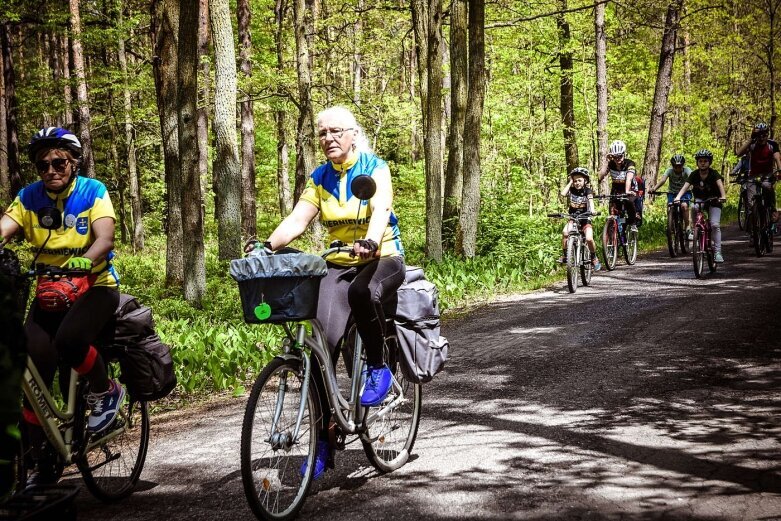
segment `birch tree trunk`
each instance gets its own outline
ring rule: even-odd
[[[480,156],[482,115],[485,95],[485,78],[484,11],[484,0],[471,0],[469,8],[469,83],[464,135],[464,180],[462,202],[459,225],[459,238],[457,243],[460,248],[459,252],[465,257],[470,258],[476,255],[477,230],[479,221],[481,162]]]
[[[362,54],[361,49],[362,45],[363,31],[362,17],[359,13],[354,24],[354,41],[353,64],[353,101],[356,106],[360,106],[361,102],[362,74]],[[365,8],[365,0],[358,0],[357,10],[361,14]]]
[[[255,157],[254,150],[255,141],[253,103],[248,91],[242,94],[245,99],[241,101],[241,173],[242,195],[242,228],[243,236],[247,238],[255,235],[257,226]],[[251,14],[249,0],[237,0],[237,9],[238,27],[240,46],[240,68],[245,79],[249,82],[252,76],[251,62],[250,58],[252,53],[251,36]]]
[[[69,51],[70,45],[67,34],[59,35],[58,41],[60,58],[59,63],[61,70],[61,76],[63,80],[63,101],[64,109],[63,120],[65,128],[71,129],[74,121],[72,104],[73,96],[71,85],[70,55]]]
[[[177,95],[179,148],[179,154],[182,183],[182,213],[184,260],[184,299],[194,307],[201,308],[206,286],[205,277],[203,207],[201,181],[198,168],[199,146],[197,135],[197,101],[199,0],[181,0],[178,41]]]
[[[151,17],[152,25],[151,31],[154,49],[153,65],[164,160],[167,210],[166,245],[166,287],[182,287],[184,280],[182,201],[182,179],[180,169],[177,105],[179,8],[179,0],[153,0]]]
[[[199,92],[197,107],[197,137],[199,145],[198,168],[202,192],[201,198],[205,200],[205,193],[208,175],[209,126],[209,110],[211,106],[210,96],[211,76],[211,61],[209,51],[210,32],[209,25],[209,0],[199,0],[200,11],[198,19],[198,59],[200,74],[197,81]],[[219,181],[218,177],[212,171],[212,185],[215,205],[215,220],[217,219],[216,208],[219,203],[220,191],[218,187]]]
[[[83,53],[81,42],[81,26],[79,0],[69,0],[70,12],[70,19],[72,38],[71,42],[72,47],[74,71],[77,79],[77,95],[79,118],[80,138],[83,152],[81,167],[82,173],[90,178],[95,178],[95,169],[91,137],[91,120]]]
[[[574,107],[573,70],[573,60],[570,48],[570,28],[564,13],[568,9],[567,0],[558,0],[559,13],[556,17],[558,31],[560,75],[560,109],[563,128],[564,147],[568,173],[579,165],[579,160],[575,128]]]
[[[236,112],[237,86],[236,59],[229,5],[227,0],[210,0],[209,6],[215,57],[215,103],[213,127],[216,136],[213,169],[215,177],[219,179],[217,206],[219,259],[224,260],[234,259],[241,256],[241,244],[242,223],[241,219],[242,199],[242,176],[238,153],[238,143],[236,129],[237,116]]]
[[[607,127],[608,112],[607,79],[606,52],[605,13],[605,3],[598,3],[595,7],[595,54],[596,70],[597,138],[598,147],[596,164],[597,172],[601,171],[607,162],[606,157],[608,150]],[[608,193],[608,177],[605,178],[600,189],[601,193]]]
[[[776,78],[775,51],[776,43],[781,36],[778,26],[778,20],[779,8],[781,8],[781,1],[777,0],[765,0],[766,12],[768,19],[768,41],[765,45],[766,57],[766,64],[769,74],[769,92],[770,114],[769,126],[775,137],[775,126],[777,119],[776,97],[777,89]]]
[[[653,102],[650,119],[648,138],[642,173],[647,186],[652,186],[656,183],[660,158],[665,119],[667,111],[669,93],[672,85],[672,74],[675,51],[676,35],[679,23],[683,0],[675,0],[669,4],[666,15]]]
[[[443,210],[443,243],[447,249],[454,248],[463,187],[463,144],[468,82],[467,11],[467,0],[452,0],[450,12],[450,50],[451,102],[447,166],[445,174]]]
[[[312,6],[309,0],[293,0],[294,12],[294,26],[296,46],[296,64],[298,84],[298,103],[299,113],[297,123],[296,150],[296,165],[294,199],[294,203],[297,202],[304,188],[309,175],[315,167],[315,141],[314,118],[311,93],[312,83],[312,59],[309,43],[308,35],[314,34],[314,20]]]
[[[144,249],[144,242],[143,213],[140,186],[136,160],[135,135],[132,114],[132,105],[124,37],[120,36],[118,40],[118,59],[122,73],[123,79],[124,121],[127,158],[128,184],[129,186],[133,226],[132,235],[132,244],[134,251],[140,251]],[[120,10],[120,25],[122,22],[122,15]]]
[[[285,111],[278,107],[274,113],[277,144],[276,178],[278,190],[278,202],[281,216],[285,217],[292,211],[293,203],[290,186],[289,171],[289,161],[288,146],[285,129]],[[277,57],[277,70],[281,77],[285,69],[284,57],[284,22],[287,5],[284,0],[275,0],[275,28],[274,35]]]

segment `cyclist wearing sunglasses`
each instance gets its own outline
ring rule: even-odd
[[[366,383],[361,396],[362,406],[375,406],[381,404],[390,390],[392,375],[383,358],[385,323],[383,304],[394,297],[405,276],[404,250],[401,243],[397,217],[392,210],[392,187],[388,164],[371,152],[367,139],[352,113],[344,107],[335,106],[324,110],[317,116],[317,127],[320,146],[328,161],[313,171],[298,202],[289,216],[273,231],[265,245],[269,250],[281,249],[302,234],[313,219],[319,215],[321,223],[327,228],[330,239],[353,245],[353,255],[341,253],[328,257],[328,274],[321,280],[317,316],[323,326],[329,346],[334,353],[347,332],[348,318],[352,315],[365,348],[367,359]],[[376,194],[368,201],[362,201],[353,195],[350,188],[352,180],[359,175],[370,175],[376,184]],[[327,429],[322,429],[316,455],[314,476],[320,477],[331,459]],[[328,426],[330,408],[325,390],[320,391],[324,415],[322,425]]]
[[[623,141],[617,140],[611,143],[607,157],[607,162],[602,168],[597,179],[601,182],[609,173],[611,180],[611,195],[620,195],[627,194],[629,199],[615,203],[611,202],[611,206],[616,204],[625,211],[627,218],[627,223],[630,227],[631,231],[637,232],[636,220],[636,215],[638,211],[635,205],[636,195],[634,189],[634,179],[636,175],[636,167],[634,161],[626,158],[626,146]]]
[[[29,354],[47,385],[51,386],[56,370],[60,365],[61,380],[67,379],[70,366],[88,379],[90,386],[88,401],[92,408],[87,427],[94,434],[103,431],[113,422],[125,393],[119,382],[108,378],[105,365],[99,352],[93,346],[100,332],[113,315],[119,300],[118,277],[111,263],[114,238],[115,214],[106,188],[100,181],[79,176],[78,172],[82,151],[79,139],[65,128],[49,127],[36,132],[28,146],[29,159],[34,163],[40,179],[22,189],[0,220],[0,245],[4,245],[11,237],[19,233],[33,248],[37,262],[54,266],[89,271],[90,288],[68,308],[60,311],[47,311],[35,300],[30,308],[25,328]],[[26,434],[36,468],[30,478],[30,483],[39,484],[56,481],[58,477],[50,451],[45,448],[45,436],[29,403],[24,403],[23,415]],[[38,222],[37,210],[47,207],[55,207],[63,213],[63,226],[50,234]],[[67,388],[67,383],[61,381],[61,388]]]

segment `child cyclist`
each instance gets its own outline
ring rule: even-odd
[[[680,154],[676,154],[670,159],[671,167],[667,168],[662,177],[650,191],[652,193],[657,191],[665,182],[669,180],[669,191],[667,195],[667,201],[670,205],[677,194],[691,175],[692,171],[690,168],[685,166],[685,160],[684,156]],[[690,191],[686,191],[681,198],[681,208],[683,212],[683,219],[689,241],[693,239],[693,235],[691,230],[688,206],[692,196]]]
[[[561,196],[567,198],[569,214],[579,214],[589,212],[594,213],[593,198],[593,192],[589,186],[590,178],[588,170],[582,167],[576,167],[570,172],[568,184],[561,190]],[[590,217],[584,217],[579,220],[586,239],[586,243],[592,256],[592,263],[594,271],[600,271],[601,265],[596,254],[596,249]],[[568,235],[575,225],[568,220],[562,231],[562,244],[563,254],[559,261],[561,263],[567,263],[566,253],[567,239]]]
[[[726,195],[722,179],[718,172],[711,168],[713,153],[706,149],[701,149],[694,155],[698,169],[693,172],[675,197],[674,201],[680,201],[687,190],[692,187],[695,204],[713,197],[719,197],[718,201],[709,203],[709,216],[715,253],[714,257],[715,263],[723,263],[724,261],[721,251],[721,236],[720,221],[722,202],[726,201]]]

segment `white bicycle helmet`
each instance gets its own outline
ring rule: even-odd
[[[620,156],[625,155],[626,151],[626,145],[623,141],[619,140],[615,140],[610,144],[609,151],[610,156]]]

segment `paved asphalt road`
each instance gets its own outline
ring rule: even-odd
[[[566,519],[781,520],[781,250],[760,260],[752,256],[735,227],[725,232],[725,265],[704,281],[694,279],[690,258],[671,259],[663,252],[642,255],[634,268],[620,264],[615,271],[596,274],[591,288],[582,288],[572,296],[562,284],[548,290],[507,298],[444,325],[443,332],[451,341],[452,357],[445,372],[424,387],[423,418],[412,461],[397,472],[379,476],[368,463],[358,443],[337,454],[336,467],[314,486],[299,519],[376,521],[480,519]],[[153,438],[139,491],[117,505],[102,505],[83,490],[78,498],[79,520],[254,520],[243,496],[238,459],[241,419],[246,398],[224,399],[200,407],[153,418]]]

